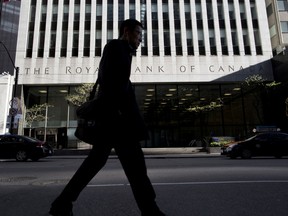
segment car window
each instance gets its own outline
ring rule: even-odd
[[[285,140],[288,140],[288,135],[287,134],[283,134],[279,133],[281,134],[273,134],[271,135],[271,139],[276,140],[283,140],[281,141]]]
[[[21,142],[18,137],[12,137],[8,136],[10,137],[6,137],[6,142]]]
[[[268,140],[269,136],[269,134],[260,134],[254,138],[256,139],[254,140],[259,141],[264,141]]]
[[[30,137],[26,137],[27,140],[33,142],[35,142],[40,141],[38,139]]]

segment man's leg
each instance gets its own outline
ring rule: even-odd
[[[72,211],[72,202],[76,200],[81,192],[87,185],[91,180],[101,169],[106,163],[111,151],[111,147],[103,145],[95,145],[92,149],[87,157],[73,176],[62,192],[58,197],[52,204],[52,207],[50,211],[51,215],[58,215],[53,212],[59,213],[59,211],[63,212]]]
[[[115,147],[115,150],[118,156],[123,168],[126,175],[129,181],[135,198],[142,215],[146,215],[157,216],[164,215],[159,209],[155,201],[156,195],[154,191],[153,187],[147,174],[147,170],[146,166],[143,152],[139,143],[130,143],[129,145],[125,145],[121,146],[121,144]]]

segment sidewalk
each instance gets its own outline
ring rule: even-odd
[[[143,151],[145,156],[167,156],[169,155],[170,157],[175,156],[187,157],[196,156],[218,156],[221,154],[219,153],[208,153],[205,151],[203,151],[203,148],[192,147],[188,147],[176,148],[170,147],[172,148],[142,148]],[[90,149],[56,149],[54,152],[54,156],[84,156],[89,154]],[[113,151],[112,149],[111,155],[115,155],[114,149]]]

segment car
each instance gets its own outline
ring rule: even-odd
[[[6,134],[4,135],[0,135],[0,158],[3,159],[10,159],[14,158],[18,161],[28,161],[26,160],[30,159],[33,161],[37,161],[41,158],[49,156],[53,154],[53,149],[50,145],[45,142],[31,137],[19,135],[10,134]]]
[[[232,145],[238,143],[236,142],[230,142],[232,143],[223,144],[225,145],[221,146],[220,154],[223,155],[227,155],[227,148]]]
[[[288,134],[281,132],[264,132],[255,135],[243,141],[237,142],[230,145],[224,149],[223,148],[221,153],[231,158],[235,158],[240,157],[246,159],[256,156],[273,156],[277,158],[281,158],[283,156],[288,156]]]

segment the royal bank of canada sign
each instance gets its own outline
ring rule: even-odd
[[[267,80],[273,80],[273,76],[271,63],[269,59],[265,59],[262,55],[263,58],[256,57],[252,58],[246,57],[233,57],[221,58],[217,57],[189,58],[179,57],[171,58],[150,57],[134,58],[131,69],[131,77],[132,81],[145,83],[156,82],[162,83],[169,82],[201,82],[224,81],[243,81],[247,76],[258,74],[263,76]],[[45,61],[47,63],[35,61],[35,64],[29,64],[25,63],[26,66],[20,68],[20,74],[19,83],[23,84],[68,83],[81,83],[94,82],[97,76],[98,72],[99,59],[78,61],[68,61],[64,59],[57,61]]]

